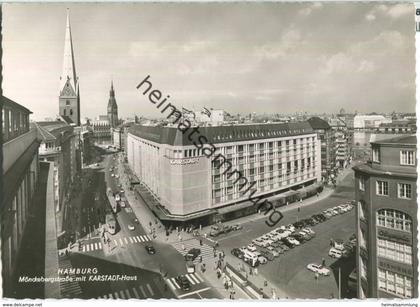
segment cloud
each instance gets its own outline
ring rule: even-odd
[[[323,6],[324,5],[320,2],[315,2],[309,6],[302,9],[298,11],[298,15],[304,16],[308,16],[311,15],[314,10],[321,9]]]
[[[377,18],[376,17],[374,14],[370,13],[365,16],[366,20],[371,21],[373,21]]]
[[[290,55],[290,53],[297,49],[302,42],[302,36],[300,31],[295,29],[291,29],[285,32],[284,32],[279,42],[274,42],[265,44],[265,45],[255,47],[255,54],[258,56],[263,58],[274,59],[284,56]]]

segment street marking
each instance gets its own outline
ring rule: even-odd
[[[114,298],[119,298],[118,293],[116,292],[112,295],[114,295]]]
[[[148,297],[147,296],[142,286],[140,284],[139,288],[142,293],[144,297]]]
[[[122,246],[123,244],[123,242],[121,238],[119,238],[120,245]]]
[[[86,252],[89,252],[90,249],[89,248],[90,245],[88,245],[90,244],[86,245]]]
[[[139,299],[140,298],[136,289],[134,288],[132,288],[132,290],[136,298]]]
[[[86,231],[86,227],[84,225],[83,227],[83,233],[87,232]]]
[[[196,283],[197,284],[201,283],[199,282],[201,281],[197,279],[194,274],[187,274],[187,277],[189,275],[191,279],[193,279]]]
[[[98,243],[95,243],[95,250],[98,250],[99,248]]]
[[[137,237],[133,237],[133,240],[137,243],[138,243],[137,239],[135,238]]]
[[[128,298],[132,298],[131,297],[130,293],[128,289],[125,289],[125,293],[126,293]]]
[[[121,296],[121,298],[125,299],[125,296],[122,290],[119,292]]]
[[[190,274],[186,274],[185,276],[189,281],[191,284],[195,285],[196,282],[188,275]]]
[[[131,237],[129,237],[130,243],[133,243],[133,241]]]
[[[204,281],[201,276],[196,273],[193,274],[193,275],[202,282]]]
[[[128,241],[126,237],[125,236],[124,240],[127,245],[128,243]]]
[[[112,293],[107,296],[112,299],[113,298]]]
[[[84,244],[82,247],[82,252],[85,252],[86,250],[86,246]]]
[[[151,284],[147,284],[146,286],[149,290],[153,297],[154,293],[150,285]]]
[[[142,242],[141,238],[138,236],[135,237],[138,239],[139,243]]]
[[[171,278],[171,282],[173,282],[173,283],[177,289],[180,289],[180,285],[176,282],[175,278]]]
[[[102,250],[103,247],[101,242],[99,242],[98,245],[99,245],[99,249]]]
[[[118,246],[116,245],[118,245],[116,240],[114,238],[114,245]]]
[[[212,288],[210,287],[206,287],[208,288],[205,288],[191,292],[181,295],[178,296],[178,298],[180,298],[192,295],[193,294],[197,294],[201,292],[207,291],[208,290]]]
[[[174,285],[172,283],[170,279],[167,279],[166,281],[169,285],[172,290],[175,290],[176,289]]]

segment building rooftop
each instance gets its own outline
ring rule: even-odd
[[[2,96],[2,103],[3,101],[4,105],[8,105],[12,107],[18,108],[22,111],[23,111],[28,114],[32,114],[32,111],[31,111],[25,107],[4,96]]]
[[[189,128],[187,132],[183,134],[177,127],[157,126],[151,126],[135,125],[129,128],[129,133],[157,143],[173,145],[195,145],[188,137],[194,128],[199,131],[190,139],[197,139],[200,135],[206,137],[209,143],[217,144],[220,143],[226,143],[238,141],[249,141],[259,139],[266,139],[300,135],[314,133],[314,131],[307,121],[301,121],[303,122],[267,124],[240,125],[230,126],[210,126]]]
[[[313,129],[330,129],[331,127],[328,123],[328,122],[318,117],[313,117],[307,120]]]
[[[415,145],[417,144],[417,140],[416,135],[405,135],[403,136],[393,137],[371,142],[373,144],[391,144],[410,145]]]

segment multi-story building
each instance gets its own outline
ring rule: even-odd
[[[93,135],[93,139],[95,143],[102,144],[107,144],[111,142],[111,126],[109,122],[108,115],[99,115],[98,117],[91,121],[89,121],[89,125],[91,126]]]
[[[416,119],[397,119],[399,120],[394,120],[393,119],[391,123],[384,123],[380,124],[378,129],[377,130],[382,133],[391,133],[402,134],[406,133],[408,134],[412,134],[416,132]]]
[[[328,123],[324,120],[318,117],[311,117],[308,121],[311,126],[314,130],[314,131],[318,133],[321,143],[321,165],[322,175],[325,180],[329,179],[331,172],[335,167],[335,144],[334,131]]]
[[[356,263],[358,275],[358,298],[405,298],[418,297],[418,258],[416,184],[417,179],[416,136],[402,136],[385,139],[371,143],[371,160],[367,163],[354,167],[355,175],[355,192],[357,204],[356,217],[356,228],[358,241],[356,252]]]
[[[114,147],[121,151],[126,152],[126,143],[129,126],[130,127],[134,125],[133,121],[128,123],[126,123],[122,124],[115,128],[111,128],[112,143]]]
[[[21,105],[5,97],[2,97],[3,106],[2,113],[2,133],[3,143],[2,147],[3,155],[3,189],[0,193],[1,207],[1,246],[2,264],[3,296],[10,297],[12,289],[10,289],[16,268],[16,263],[21,245],[21,241],[33,203],[32,202],[36,189],[39,171],[38,152],[39,142],[36,129],[30,129],[29,117],[32,112]]]
[[[215,221],[237,217],[256,212],[255,208],[240,185],[230,173],[236,170],[241,173],[256,190],[253,196],[272,197],[285,197],[294,191],[320,182],[321,174],[320,143],[315,132],[307,122],[296,122],[298,123],[199,127],[194,128],[214,146],[216,151],[209,157],[204,148],[176,127],[135,125],[129,129],[127,140],[127,160],[133,172],[159,203],[159,207],[164,214],[158,213],[161,219],[188,221],[200,218],[203,223],[211,223]],[[228,162],[232,166],[229,170]]]
[[[35,125],[38,130],[39,136],[42,141],[39,150],[39,159],[42,161],[54,162],[54,178],[53,182],[54,188],[54,200],[57,219],[57,229],[60,233],[61,227],[63,206],[70,192],[70,188],[77,172],[76,149],[74,140],[75,136],[73,127],[62,121],[46,121],[42,122],[36,122]]]

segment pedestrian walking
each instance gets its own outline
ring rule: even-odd
[[[268,285],[268,284],[267,280],[264,280],[264,287],[267,287]]]
[[[258,269],[256,268],[254,268],[254,275],[258,275]]]
[[[249,269],[249,275],[252,276],[253,270],[251,266]]]
[[[322,266],[325,267],[326,263],[326,262],[325,258],[322,258]]]
[[[315,280],[318,281],[319,276],[318,272],[315,272]]]

